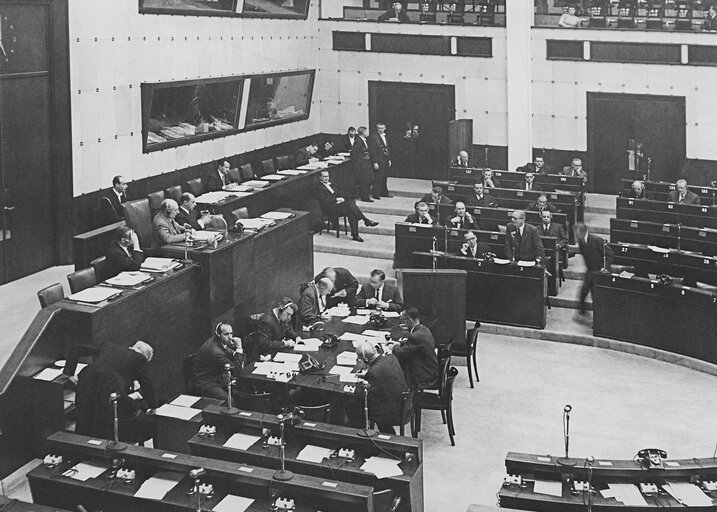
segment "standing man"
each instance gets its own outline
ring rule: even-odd
[[[341,137],[341,141],[339,145],[340,151],[344,152],[348,152],[350,153],[356,141],[357,132],[354,126],[349,127],[346,135]]]
[[[153,247],[158,248],[167,244],[181,242],[185,240],[185,232],[188,228],[191,233],[191,228],[187,225],[179,225],[175,220],[179,208],[176,202],[172,199],[164,199],[161,204],[160,210],[155,216],[153,220]]]
[[[127,183],[124,177],[118,175],[113,178],[112,187],[108,193],[101,199],[101,216],[104,225],[109,224],[123,220],[123,214],[122,203],[127,201],[126,193],[127,187]]]
[[[514,210],[511,215],[512,223],[507,226],[505,243],[506,247],[506,257],[514,263],[518,261],[532,261],[541,260],[544,256],[544,248],[537,228],[525,222],[525,212],[521,210]]]
[[[580,252],[583,256],[587,269],[579,294],[580,308],[576,319],[580,320],[586,312],[585,300],[587,296],[591,292],[594,279],[593,273],[604,268],[609,269],[613,259],[613,254],[612,250],[605,240],[589,233],[587,226],[581,223],[576,226],[576,232],[577,244],[574,246],[570,246],[571,252]]]
[[[193,383],[194,391],[205,397],[227,400],[228,386],[228,381],[226,369],[227,364],[230,368],[230,372],[234,373],[242,368],[245,361],[241,339],[233,336],[233,328],[229,323],[221,322],[216,326],[212,337],[205,341],[198,351],[193,361]]]
[[[123,271],[138,271],[144,259],[144,253],[140,248],[138,238],[135,232],[129,226],[119,226],[115,233],[115,239],[111,244],[105,256],[106,266],[106,279],[113,277]]]
[[[315,280],[322,277],[328,277],[333,283],[333,287],[327,299],[327,304],[329,308],[333,307],[343,302],[351,308],[355,307],[356,303],[356,296],[359,284],[356,278],[352,275],[348,269],[340,267],[325,267],[319,275],[315,276]]]
[[[374,170],[373,187],[373,199],[379,199],[382,197],[391,197],[388,192],[387,185],[387,176],[391,166],[391,159],[389,147],[386,135],[386,127],[385,123],[379,122],[376,126],[376,132],[370,136],[369,143],[369,149]]]
[[[360,201],[373,202],[370,196],[370,192],[373,176],[373,167],[371,161],[371,157],[367,140],[368,134],[368,129],[363,126],[358,128],[358,137],[351,151],[351,158],[354,163],[354,182],[358,184]]]
[[[397,287],[385,282],[386,275],[381,269],[376,269],[371,272],[370,278],[368,283],[362,285],[357,297],[356,303],[357,307],[362,308],[376,309],[388,311],[400,312],[403,308],[403,302],[399,291]]]
[[[237,183],[237,181],[229,174],[230,168],[229,162],[225,160],[218,160],[216,163],[216,170],[208,176],[205,181],[205,184],[208,191],[219,191],[231,183]]]
[[[668,202],[689,205],[700,205],[701,201],[699,196],[693,192],[688,190],[686,180],[680,178],[676,183],[676,190],[671,191],[668,195]]]
[[[717,5],[712,4],[707,11],[705,16],[705,20],[703,24],[703,31],[717,31]]]
[[[408,334],[398,342],[389,342],[388,346],[392,353],[398,358],[410,389],[425,389],[435,384],[438,378],[438,363],[435,348],[435,341],[430,329],[420,324],[420,319],[418,311],[415,307],[409,307],[401,313],[401,319],[408,328]]]

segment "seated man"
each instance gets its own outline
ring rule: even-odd
[[[476,234],[471,231],[469,231],[464,234],[464,242],[460,249],[460,255],[473,258],[484,258],[485,254],[492,252],[489,246],[483,243],[478,242]]]
[[[563,167],[561,174],[567,176],[577,176],[582,177],[583,181],[583,186],[587,186],[588,177],[588,173],[583,169],[582,164],[582,159],[575,157],[577,158],[573,158],[570,166]]]
[[[123,220],[124,216],[122,204],[127,201],[126,191],[127,189],[127,183],[124,177],[120,176],[114,176],[112,183],[112,189],[102,197],[100,211],[103,225],[109,224]]]
[[[488,195],[484,194],[484,185],[482,181],[476,181],[473,185],[473,192],[468,196],[465,204],[469,207],[497,207],[498,205],[495,199]]]
[[[466,207],[465,203],[461,201],[457,201],[455,204],[455,216],[449,220],[449,227],[460,229],[475,229],[476,227],[473,217],[466,211]]]
[[[232,183],[237,183],[237,180],[232,177],[229,173],[230,169],[230,165],[228,161],[224,160],[218,160],[216,163],[216,171],[212,173],[204,180],[207,191],[220,191],[226,186]]]
[[[408,387],[398,359],[393,354],[380,355],[371,343],[363,340],[356,349],[358,357],[366,366],[366,372],[360,381],[365,384],[356,386],[356,392],[357,400],[347,403],[346,411],[351,427],[361,428],[365,425],[364,412],[364,393],[368,393],[367,399],[369,420],[376,424],[380,432],[391,434],[396,434],[393,425],[400,424],[401,400],[402,393],[408,391]]]
[[[310,142],[307,146],[303,147],[296,151],[293,161],[294,163],[294,167],[297,167],[305,165],[309,163],[318,161],[318,158],[314,156],[318,151],[318,146],[315,142]]]
[[[334,287],[334,283],[327,277],[316,276],[319,278],[310,283],[301,295],[299,302],[299,317],[303,326],[311,326],[317,322],[326,320],[330,317],[326,311],[327,307],[327,301],[326,297]]]
[[[291,299],[285,297],[279,301],[272,310],[263,314],[257,325],[254,339],[257,345],[254,350],[254,354],[248,354],[253,358],[258,358],[259,355],[275,354],[279,350],[285,348],[293,348],[295,344],[295,340],[299,337],[291,326],[291,320],[298,307]]]
[[[690,205],[700,205],[701,203],[699,196],[693,192],[688,190],[686,180],[680,178],[676,183],[676,190],[669,192],[667,202]]]
[[[492,169],[485,169],[483,172],[483,180],[484,188],[500,188],[500,183],[496,177],[494,177]]]
[[[397,23],[402,22],[410,22],[410,19],[407,14],[403,11],[401,2],[393,2],[392,7],[384,13],[379,16],[377,21],[382,22],[393,22]]]
[[[437,205],[440,204],[453,204],[453,201],[447,196],[443,195],[443,190],[441,186],[436,185],[432,189],[431,193],[425,195],[421,198],[419,202],[424,202],[428,204],[433,203]]]
[[[538,197],[536,202],[530,204],[526,209],[528,211],[536,211],[541,212],[546,210],[552,213],[558,213],[559,209],[549,202],[546,194],[542,194]]]
[[[111,278],[123,271],[138,271],[144,259],[144,253],[140,248],[138,238],[135,232],[129,226],[119,226],[115,232],[115,239],[111,244],[105,256],[106,274],[106,278]]]
[[[535,174],[531,172],[526,172],[524,176],[524,181],[517,183],[515,187],[516,189],[528,191],[542,191],[541,187],[535,182]]]
[[[421,201],[416,204],[415,209],[416,211],[412,214],[408,215],[404,222],[421,224],[432,225],[434,224],[434,220],[429,214],[429,207],[425,202]]]
[[[532,168],[531,171],[538,175],[543,175],[552,174],[552,170],[546,165],[543,156],[535,156],[532,165],[531,163]]]
[[[403,309],[403,302],[399,291],[397,287],[385,282],[385,274],[381,269],[376,269],[371,272],[369,282],[362,285],[357,296],[356,305],[360,308],[379,309],[379,310],[399,312]]]
[[[138,341],[129,347],[114,343],[96,344],[77,344],[70,347],[67,354],[67,362],[63,370],[77,386],[75,403],[77,419],[75,433],[83,435],[108,439],[113,439],[113,405],[110,399],[111,394],[115,392],[118,396],[119,439],[130,442],[144,441],[152,436],[152,423],[144,412],[157,406],[153,384],[147,369],[147,363],[153,359],[153,347],[142,341]],[[94,356],[93,363],[83,369],[77,377],[73,377],[79,358],[85,356]],[[135,400],[130,397],[133,391],[135,380],[140,384],[143,400]]]
[[[313,195],[320,203],[323,211],[331,219],[335,219],[337,223],[339,216],[347,216],[349,221],[352,239],[359,242],[365,241],[359,236],[358,227],[358,221],[362,220],[367,227],[377,226],[379,222],[374,222],[367,218],[352,199],[347,199],[339,194],[330,181],[330,175],[328,170],[321,170],[319,183],[315,184],[313,188]]]
[[[196,199],[193,194],[186,192],[181,195],[180,200],[179,209],[175,218],[176,222],[181,225],[188,225],[195,230],[202,230],[212,222],[212,218],[209,214],[198,217],[196,211]]]
[[[439,372],[434,339],[432,333],[428,328],[420,324],[420,319],[418,311],[415,307],[409,307],[401,313],[401,320],[407,325],[408,331],[406,337],[396,342],[389,342],[388,346],[390,351],[398,358],[410,389],[424,389],[432,386],[437,382]]]
[[[544,248],[537,228],[531,225],[525,223],[525,212],[521,210],[516,210],[511,213],[512,223],[507,225],[505,246],[506,252],[506,257],[513,262],[520,261],[532,261],[541,260],[544,256]]]
[[[649,199],[646,190],[645,186],[643,181],[639,180],[636,180],[632,183],[630,192],[626,196],[627,198],[638,199]]]
[[[456,157],[451,160],[451,166],[456,167],[461,167],[465,168],[470,167],[469,162],[469,154],[465,151],[460,151]]]
[[[327,307],[330,308],[342,303],[346,303],[350,308],[355,307],[356,301],[356,294],[359,287],[358,281],[347,269],[340,267],[325,267],[319,275],[315,276],[315,282],[318,278],[327,277],[333,282],[333,287],[327,299]]]
[[[193,377],[192,382],[194,391],[204,397],[226,400],[228,391],[228,382],[226,365],[230,365],[230,372],[234,373],[242,368],[245,361],[241,339],[233,336],[233,328],[229,323],[219,322],[216,327],[213,336],[206,340],[199,349],[193,361]]]
[[[172,199],[163,199],[160,210],[155,216],[153,220],[153,247],[157,248],[167,244],[182,242],[185,240],[185,231],[192,228],[188,225],[179,225],[175,220],[179,208],[176,202]]]

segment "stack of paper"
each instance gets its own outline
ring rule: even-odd
[[[253,499],[232,495],[228,495],[215,506],[212,509],[213,512],[244,512],[254,503]]]
[[[184,395],[180,395],[169,403],[171,405],[179,407],[191,407],[201,399],[196,396]]]
[[[207,192],[197,197],[196,198],[196,202],[200,204],[215,204],[237,196],[234,192],[220,191],[210,191],[212,192]]]
[[[304,174],[309,171],[304,170],[292,169],[286,169],[288,170],[283,170],[277,171],[277,174],[289,176],[296,176]]]
[[[353,315],[355,316],[350,316],[341,320],[344,322],[357,325],[365,325],[369,320],[369,316],[363,316]]]
[[[260,230],[268,226],[275,224],[275,220],[260,218],[244,218],[238,219],[245,229],[252,230]]]
[[[600,491],[604,498],[614,498],[618,501],[622,502],[625,506],[634,507],[639,506],[646,507],[647,503],[640,492],[637,486],[633,484],[608,483],[608,489],[604,489]]]
[[[501,258],[494,258],[493,261],[494,263],[503,265],[511,263],[510,262],[510,260]]]
[[[140,272],[122,272],[116,276],[106,280],[104,283],[115,286],[123,286],[128,287],[135,286],[141,283],[146,282],[152,279],[150,275]]]
[[[360,342],[369,340],[371,338],[362,334],[358,334],[347,332],[341,335],[341,339],[344,340],[354,342],[354,346],[355,345]]]
[[[182,480],[184,476],[182,473],[168,472],[160,472],[145,481],[140,487],[134,495],[135,497],[149,499],[162,500],[168,492],[172,489]]]
[[[354,367],[357,363],[357,354],[354,352],[350,352],[346,351],[341,353],[337,356],[336,364],[339,365],[350,366]]]
[[[293,362],[289,361],[283,362],[264,362],[260,361],[255,363],[255,369],[251,372],[254,374],[267,376],[272,373],[285,373],[293,371],[298,371],[298,362]]]
[[[144,260],[141,266],[141,270],[152,272],[166,272],[170,270],[179,266],[180,264],[176,261],[170,258],[149,257]]]
[[[252,187],[236,183],[230,183],[230,184],[223,187],[223,190],[229,192],[240,192],[247,193],[253,191]]]
[[[96,304],[120,295],[123,290],[104,286],[98,286],[85,289],[71,295],[67,298],[76,301]]]
[[[63,473],[64,476],[84,482],[90,479],[96,478],[106,471],[109,467],[109,464],[105,465],[90,463],[80,462],[70,469]]]
[[[254,436],[240,433],[235,433],[225,442],[223,446],[236,449],[246,450],[262,438],[258,436]]]
[[[312,462],[319,463],[323,461],[323,459],[328,458],[334,451],[334,450],[322,447],[311,445],[307,445],[300,451],[296,458],[300,460]]]
[[[294,351],[299,352],[309,352],[318,351],[321,345],[322,345],[322,341],[317,338],[307,338],[298,340],[294,347]]]
[[[353,371],[353,367],[351,366],[347,366],[335,365],[328,371],[329,375],[340,375],[349,374]]]
[[[193,418],[202,412],[202,410],[184,406],[180,406],[169,404],[165,404],[156,409],[155,414],[161,416],[186,420]]]
[[[328,167],[328,163],[316,161],[317,162],[312,162],[298,167],[298,169],[303,170],[309,170],[322,169]]]
[[[348,317],[350,314],[350,310],[347,304],[341,304],[331,308],[327,310],[329,315],[343,318],[344,317]]]
[[[343,373],[339,375],[339,382],[346,383],[357,383],[358,381],[358,375],[354,373]]]
[[[365,329],[362,334],[368,337],[385,339],[385,335],[390,333],[387,331],[382,331],[370,329]]]
[[[295,214],[291,212],[272,211],[264,214],[259,217],[266,219],[279,220],[283,220],[294,216]]]
[[[705,494],[698,486],[688,482],[676,482],[669,482],[662,486],[669,494],[684,506],[688,506],[709,507],[713,506],[713,502],[711,498]]]
[[[379,479],[394,476],[398,476],[403,474],[402,470],[399,467],[399,463],[402,461],[381,457],[374,456],[367,459],[361,467],[361,470],[375,474]]]
[[[286,175],[272,174],[268,174],[270,175],[265,175],[261,177],[262,180],[275,181],[280,181],[284,179],[288,179]]]
[[[250,180],[245,182],[244,181],[244,185],[255,188],[264,188],[268,187],[271,183],[268,181],[254,180]]]
[[[274,362],[291,362],[298,363],[301,359],[302,355],[298,354],[282,352],[278,352],[273,359]]]

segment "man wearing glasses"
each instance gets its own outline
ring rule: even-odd
[[[544,248],[537,228],[525,222],[526,213],[521,210],[514,210],[511,215],[512,223],[507,225],[506,234],[506,257],[510,259],[514,264],[517,261],[532,261],[541,260],[544,256]]]
[[[474,232],[469,231],[464,234],[464,242],[460,250],[460,255],[472,258],[484,258],[485,253],[491,252],[490,247],[483,243],[479,243]]]

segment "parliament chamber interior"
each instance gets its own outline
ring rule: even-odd
[[[668,506],[717,511],[717,412],[704,399],[717,393],[717,2],[709,0],[533,0],[0,0],[0,512],[232,511],[366,512],[629,511]]]

